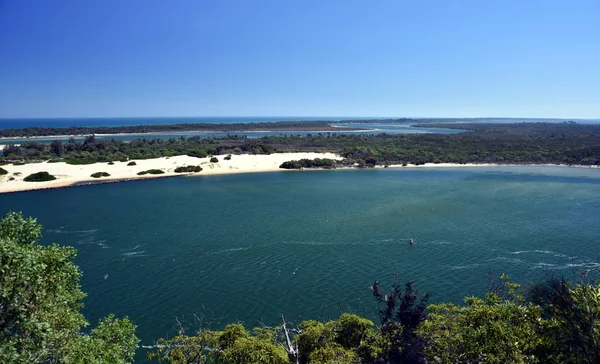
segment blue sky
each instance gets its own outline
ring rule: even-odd
[[[253,0],[0,0],[0,117],[207,116],[366,116],[467,117],[488,116],[600,118],[600,1],[474,0],[451,1]]]

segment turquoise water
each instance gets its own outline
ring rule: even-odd
[[[551,167],[497,167],[491,168],[366,170],[291,172],[176,178],[0,195],[0,214],[13,209],[37,217],[45,227],[44,241],[73,245],[80,251],[77,260],[83,271],[83,289],[87,293],[85,313],[93,322],[110,312],[131,317],[138,324],[142,344],[149,345],[158,337],[174,334],[175,317],[194,327],[194,314],[214,329],[237,320],[250,326],[276,323],[281,312],[293,320],[334,318],[342,311],[374,313],[369,287],[376,278],[386,287],[395,271],[402,280],[413,280],[419,290],[433,292],[432,302],[452,300],[458,302],[466,295],[482,295],[486,288],[488,271],[506,272],[519,282],[541,279],[547,274],[570,275],[600,266],[600,170]],[[407,244],[412,237],[416,245]]]

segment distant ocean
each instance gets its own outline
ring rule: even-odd
[[[252,123],[286,121],[344,121],[372,119],[377,120],[395,119],[403,117],[372,117],[366,116],[360,117],[336,116],[338,117],[324,116],[270,116],[216,117],[205,117],[122,117],[100,118],[0,118],[0,129],[35,127],[47,127],[60,128],[76,126],[92,127],[97,126],[120,126],[145,125],[200,123],[217,124]],[[519,122],[548,122],[555,123],[573,120],[579,123],[594,124],[600,124],[600,119],[549,119],[517,118],[439,118],[440,122],[510,123]],[[413,118],[418,119],[429,119],[427,118]]]

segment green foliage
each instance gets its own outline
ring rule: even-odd
[[[123,126],[71,127],[66,128],[38,127],[19,129],[4,129],[0,130],[0,137],[19,137],[42,136],[67,135],[119,134],[132,133],[186,132],[189,131],[221,131],[225,132],[274,130],[272,131],[290,132],[308,130],[327,130],[334,131],[338,129],[329,125],[333,122],[324,120],[322,121],[291,121],[221,124],[188,123],[184,124],[142,125]]]
[[[182,335],[170,340],[159,339],[157,350],[149,356],[153,359],[178,363],[204,362],[221,363],[373,363],[586,363],[598,363],[600,354],[600,285],[593,283],[574,285],[565,281],[553,281],[546,285],[535,285],[529,295],[529,302],[520,292],[520,285],[514,283],[504,274],[492,284],[485,298],[467,297],[463,306],[450,303],[433,304],[425,311],[424,300],[418,300],[418,295],[409,282],[403,286],[395,279],[390,292],[383,295],[376,280],[372,288],[374,296],[380,304],[379,312],[382,323],[378,330],[371,321],[353,314],[343,314],[339,319],[327,322],[303,321],[297,328],[284,330],[285,326],[257,329],[251,334],[240,324],[229,325],[222,331],[203,330],[195,336]],[[288,345],[287,334],[292,337]]]
[[[223,160],[231,160],[232,156],[233,155],[229,154],[223,158],[225,159]]]
[[[28,163],[21,161],[16,161],[18,162],[14,162],[13,165],[16,166],[20,166],[25,165]]]
[[[461,307],[450,304],[439,304],[429,306],[430,314],[418,330],[427,343],[424,349],[425,356],[430,360],[440,358],[442,362],[474,362],[507,363],[532,363],[539,362],[534,355],[541,341],[538,331],[541,326],[541,308],[531,305],[522,305],[512,302],[491,302],[472,297],[466,298],[467,306]]]
[[[9,174],[7,173],[9,172],[4,169],[0,167],[0,175],[2,175]]]
[[[96,163],[98,160],[90,158],[72,158],[71,159],[67,159],[64,161],[68,164],[73,165],[87,165]]]
[[[210,157],[210,162],[213,163],[217,163],[219,162],[218,158],[214,157],[212,157],[211,159]]]
[[[575,285],[563,279],[551,278],[546,282],[532,286],[527,296],[533,303],[538,305],[542,308],[544,317],[548,318],[540,333],[545,339],[545,344],[539,351],[539,355],[543,362],[556,363],[600,363],[600,284],[581,284]]]
[[[33,218],[25,218],[20,214],[11,212],[0,221],[0,363],[127,363],[132,361],[138,341],[134,334],[135,326],[128,319],[120,320],[110,316],[102,321],[90,334],[82,333],[82,328],[88,325],[80,311],[85,294],[81,291],[79,281],[81,273],[76,265],[72,261],[76,254],[74,248],[56,245],[42,246],[36,243],[41,236],[41,227]]]
[[[263,363],[284,364],[289,362],[287,352],[274,339],[274,335],[263,330],[256,330],[260,334],[251,335],[241,324],[229,324],[221,331],[201,330],[196,336],[187,336],[182,332],[174,338],[169,340],[162,339],[158,340],[156,351],[148,355],[149,359],[157,360],[162,362],[177,363],[203,362],[249,364],[254,363]]]
[[[174,172],[179,173],[196,173],[202,171],[202,167],[200,166],[182,166],[175,168]]]
[[[134,161],[129,161],[131,162],[127,163],[127,166],[135,166],[138,164]]]
[[[159,169],[149,169],[149,170],[138,172],[137,175],[145,175],[149,174],[153,175],[164,174],[165,172]]]
[[[112,162],[108,162],[108,165],[114,165],[114,162],[110,161]]]
[[[50,174],[46,171],[42,171],[40,172],[34,173],[24,178],[24,181],[29,182],[40,182],[56,180],[56,177]]]
[[[332,159],[322,158],[324,159],[318,158],[313,159],[306,159],[287,161],[281,164],[279,168],[286,169],[292,169],[313,168],[331,168],[335,167],[336,161]]]
[[[95,178],[108,177],[110,176],[110,174],[106,172],[96,172],[92,174],[91,177]]]

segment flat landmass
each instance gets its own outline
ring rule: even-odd
[[[127,142],[116,140],[96,139],[92,134],[80,142],[72,139],[65,143],[56,140],[50,144],[29,141],[20,145],[5,145],[0,160],[0,193],[41,188],[62,187],[85,181],[116,181],[181,175],[174,168],[189,167],[183,173],[197,173],[203,175],[229,173],[262,172],[287,169],[328,168],[366,168],[404,166],[516,165],[574,165],[595,167],[600,166],[600,125],[565,123],[465,124],[442,124],[428,123],[419,126],[453,128],[467,131],[456,134],[364,134],[317,133],[306,135],[279,135],[253,139],[234,135],[216,138],[187,137],[164,139],[137,139]],[[37,172],[47,172],[57,179],[41,182],[25,182],[26,177]],[[51,177],[35,175],[29,179],[42,179]],[[194,172],[196,166],[202,168],[201,172]],[[219,162],[210,162],[213,155]],[[132,160],[137,165],[129,165]]]

